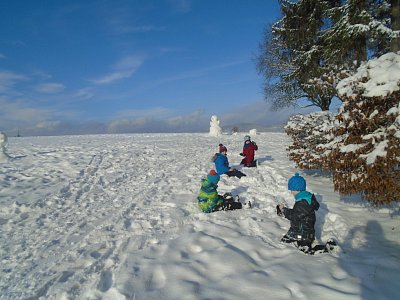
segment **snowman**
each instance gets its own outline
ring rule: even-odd
[[[222,134],[222,130],[220,126],[219,125],[220,121],[219,121],[217,116],[215,115],[214,114],[211,118],[210,125],[210,130],[209,134],[213,136],[218,136]]]
[[[252,136],[256,136],[257,134],[257,129],[254,128],[254,129],[249,130],[249,134]]]
[[[6,134],[5,133],[0,131],[0,162],[9,156],[6,154],[6,148],[8,143],[8,139]]]

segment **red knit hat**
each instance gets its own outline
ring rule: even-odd
[[[219,182],[220,178],[219,174],[217,173],[216,172],[216,171],[212,169],[207,176],[208,179],[211,183],[216,184]]]
[[[219,144],[219,153],[226,151],[227,153],[227,149],[223,144]]]

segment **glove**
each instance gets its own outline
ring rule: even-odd
[[[238,154],[241,156],[246,156],[242,153]]]
[[[252,143],[255,147],[256,146],[256,142],[252,141]]]
[[[283,204],[278,204],[276,207],[277,215],[282,217],[284,216],[283,212],[283,208],[284,208]]]

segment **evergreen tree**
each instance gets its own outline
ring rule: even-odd
[[[260,46],[260,53],[257,59],[257,67],[259,72],[265,78],[264,87],[264,95],[266,100],[272,102],[272,108],[276,110],[284,107],[295,106],[300,99],[307,99],[311,104],[324,110],[328,110],[333,97],[337,96],[336,87],[338,81],[352,74],[362,62],[367,61],[370,56],[375,57],[388,52],[390,48],[394,51],[399,48],[399,30],[400,25],[399,4],[400,0],[391,0],[389,4],[388,0],[327,0],[323,1],[311,0],[302,0],[294,2],[287,0],[280,0],[283,17],[275,24],[266,28],[264,39]]]
[[[332,131],[335,138],[326,157],[328,165],[332,171],[335,190],[345,194],[361,193],[363,198],[377,205],[388,203],[395,201],[400,201],[400,131],[400,73],[393,74],[390,80],[386,77],[381,76],[385,73],[398,70],[400,66],[400,54],[388,53],[379,58],[370,61],[360,67],[355,75],[340,82],[339,87],[341,96],[345,101],[337,117],[339,123]]]
[[[279,36],[273,36],[272,29],[272,25],[266,27],[263,42],[260,46],[260,54],[257,59],[257,66],[259,73],[263,75],[264,79],[264,96],[266,101],[272,101],[272,110],[277,110],[285,107],[294,106],[297,100],[307,96],[294,79],[289,76],[291,72],[295,67],[290,58],[290,49],[285,48],[283,43]]]
[[[391,12],[390,5],[387,1],[377,0],[347,0],[342,5],[330,8],[327,12],[332,24],[323,34],[324,56],[330,63],[343,66],[342,69],[346,68],[350,70],[355,70],[363,62],[367,61],[369,56],[376,57],[388,52],[391,40],[397,35],[391,28],[391,23],[390,18]]]
[[[296,166],[300,168],[311,169],[330,169],[328,165],[323,165],[328,161],[325,156],[329,153],[329,146],[334,137],[331,132],[335,126],[335,115],[327,110],[322,112],[316,112],[305,116],[303,115],[295,115],[291,117],[285,127],[285,132],[291,137],[292,142],[287,149],[289,158],[296,163]]]
[[[321,37],[322,30],[326,25],[326,10],[336,4],[336,1],[301,0],[295,3],[285,0],[280,1],[283,18],[266,30],[263,42],[260,46],[260,54],[258,58],[258,71],[265,77],[264,93],[266,99],[272,101],[274,109],[295,105],[298,100],[306,98],[311,104],[324,110],[328,110],[332,99],[336,94],[335,86],[336,82],[334,74],[337,66],[329,65],[323,55],[323,41]]]

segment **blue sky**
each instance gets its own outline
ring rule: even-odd
[[[265,25],[280,19],[278,1],[252,0],[198,0],[128,1],[114,0],[84,1],[80,0],[58,1],[18,1],[2,0],[0,7],[0,129],[13,136],[19,127],[21,134],[53,134],[76,133],[162,131],[208,131],[211,114],[215,114],[221,119],[221,125],[251,122],[265,125],[282,124],[292,111],[270,112],[262,94],[262,79],[257,73],[254,61]]]

